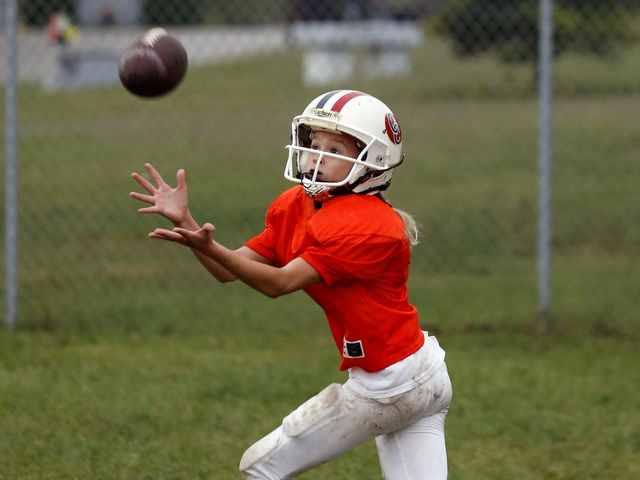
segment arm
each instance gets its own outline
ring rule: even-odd
[[[301,258],[296,258],[281,268],[259,262],[229,249],[212,239],[214,228],[212,224],[208,223],[196,231],[180,228],[174,228],[173,230],[157,229],[150,233],[150,237],[172,241],[195,248],[202,254],[216,262],[237,278],[253,288],[270,297],[275,298],[301,289],[311,284],[321,282],[321,277],[314,268]]]
[[[253,288],[270,297],[275,298],[301,289],[311,284],[320,282],[321,278],[314,268],[301,258],[296,258],[283,267],[279,268],[252,260],[226,248],[213,240],[205,250],[207,257],[218,262],[242,281]]]
[[[192,216],[188,208],[188,191],[186,181],[186,172],[182,169],[178,170],[176,177],[178,185],[174,189],[166,183],[160,174],[151,164],[147,163],[144,168],[155,183],[154,185],[137,172],[132,173],[133,178],[149,195],[131,191],[130,197],[150,205],[137,210],[143,214],[159,214],[172,222],[175,226],[190,230],[197,230],[201,227]],[[223,283],[235,280],[236,276],[213,259],[192,248],[193,253],[204,268],[214,277]],[[240,255],[258,262],[267,263],[267,260],[247,247],[241,247],[235,251]]]
[[[237,276],[232,273],[218,262],[201,252],[195,248],[191,248],[191,250],[202,266],[215,278],[222,283],[232,282],[236,280]],[[248,259],[264,264],[268,264],[267,260],[256,252],[245,246],[243,246],[233,251],[237,254]],[[188,213],[187,219],[176,224],[176,226],[187,230],[196,231],[200,229],[200,225],[194,220],[190,213]]]

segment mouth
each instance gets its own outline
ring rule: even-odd
[[[313,179],[314,171],[312,170],[310,171],[304,172],[302,175],[302,177],[308,179],[308,180],[312,180]],[[323,175],[322,171],[318,171],[317,175],[316,176],[316,181],[318,181],[322,180],[323,176]]]

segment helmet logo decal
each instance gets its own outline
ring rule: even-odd
[[[316,116],[319,117],[330,118],[336,120],[339,118],[339,114],[335,112],[331,111],[322,110],[322,109],[313,108],[312,110],[311,108],[311,114]]]
[[[385,117],[385,130],[390,140],[395,144],[400,144],[402,140],[402,134],[401,129],[399,123],[392,112],[388,112]]]
[[[334,104],[331,110],[335,112],[340,112],[347,102],[356,97],[361,96],[366,94],[356,91],[352,91],[340,97]]]

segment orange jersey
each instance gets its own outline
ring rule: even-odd
[[[410,256],[410,246],[405,234],[403,221],[392,207],[378,197],[354,194],[330,198],[318,209],[300,185],[283,192],[271,205],[266,215],[265,228],[261,233],[246,242],[247,246],[270,261],[274,266],[284,266],[296,257],[301,257],[319,273],[323,281],[309,286],[304,289],[324,310],[336,344],[342,356],[340,370],[356,367],[372,372],[381,370],[417,351],[424,342],[417,311],[408,301],[407,285]]]

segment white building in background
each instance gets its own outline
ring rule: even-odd
[[[142,0],[77,0],[76,6],[78,19],[81,25],[106,25],[110,24],[123,25],[129,25],[139,23],[142,12]]]
[[[302,71],[303,81],[306,86],[316,86],[341,83],[349,80],[360,72],[368,77],[399,77],[409,75],[413,69],[410,54],[412,49],[420,46],[424,41],[424,33],[416,21],[398,21],[390,19],[372,19],[374,20],[325,22],[296,22],[292,24],[289,33],[289,39],[296,46],[304,50]]]

